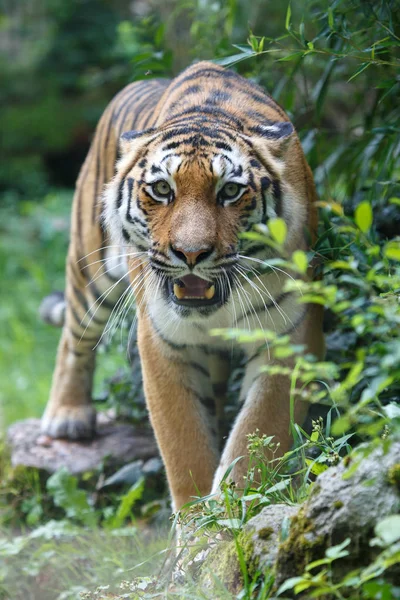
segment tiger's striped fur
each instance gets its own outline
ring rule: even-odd
[[[306,250],[316,226],[315,192],[313,180],[296,134],[286,114],[260,87],[217,65],[202,62],[190,67],[171,82],[160,80],[142,81],[127,86],[111,103],[101,119],[78,181],[73,206],[71,241],[67,262],[66,314],[50,399],[43,418],[43,430],[52,436],[81,437],[93,435],[96,415],[90,401],[96,348],[112,311],[126,306],[135,295],[138,315],[138,338],[147,404],[166,469],[175,509],[187,502],[197,489],[204,495],[216,486],[232,460],[247,453],[247,434],[259,429],[261,433],[275,435],[284,451],[290,446],[289,423],[289,381],[280,374],[269,378],[259,370],[269,359],[268,348],[255,343],[247,345],[247,365],[240,399],[241,408],[220,458],[216,441],[218,421],[222,416],[232,343],[209,335],[211,328],[258,327],[289,334],[294,342],[304,344],[316,355],[323,353],[321,310],[317,306],[297,304],[296,294],[283,291],[289,272],[259,272],[251,280],[246,273],[274,254],[266,246],[240,236],[258,223],[267,223],[270,217],[281,216],[289,229],[285,246],[288,255],[296,249]],[[245,459],[237,463],[231,475],[239,483],[247,467]],[[299,400],[295,406],[298,421],[304,416],[304,407]]]

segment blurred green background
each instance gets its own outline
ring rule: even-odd
[[[172,77],[195,59],[220,59],[266,87],[292,118],[298,130],[322,200],[339,202],[350,215],[361,200],[368,200],[373,207],[378,235],[391,239],[400,228],[397,205],[389,200],[399,195],[399,46],[399,2],[356,0],[345,1],[298,0],[288,9],[288,3],[262,0],[134,0],[130,2],[119,0],[3,0],[0,16],[0,105],[1,139],[0,176],[0,397],[4,427],[18,418],[40,416],[47,399],[59,333],[38,320],[37,313],[41,298],[54,289],[63,289],[64,269],[73,186],[101,113],[116,92],[133,80],[154,77]],[[111,351],[99,360],[97,392],[101,392],[101,380],[126,362],[124,352]]]

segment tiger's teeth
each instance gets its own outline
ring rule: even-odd
[[[209,300],[213,298],[215,294],[215,287],[216,286],[212,285],[205,291],[205,298]]]
[[[185,292],[184,288],[182,288],[177,284],[175,283],[173,286],[173,291],[175,296],[179,299],[183,299],[185,296]]]

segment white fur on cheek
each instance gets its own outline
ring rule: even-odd
[[[122,232],[123,228],[123,224],[116,206],[119,190],[120,179],[117,174],[107,185],[102,196],[103,208],[102,217],[113,244],[123,245],[125,243]]]

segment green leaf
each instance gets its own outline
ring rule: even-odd
[[[386,545],[389,545],[399,540],[400,540],[400,515],[392,515],[385,518],[378,522],[375,528],[375,534],[380,538],[381,538]]]
[[[89,526],[94,526],[97,522],[97,515],[95,511],[90,505],[88,501],[87,494],[84,490],[78,488],[78,482],[77,478],[71,475],[65,467],[64,467],[52,475],[48,480],[46,485],[47,489],[52,496],[55,504],[65,510],[66,514],[69,518],[73,518]]]
[[[332,433],[337,436],[342,434],[349,430],[351,426],[351,422],[350,419],[348,415],[344,415],[340,417],[335,421],[334,422],[332,426]]]
[[[318,463],[317,462],[310,459],[306,459],[306,464],[311,467],[311,472],[315,475],[319,475],[325,471],[327,470],[328,466],[324,464]]]
[[[303,581],[297,584],[296,583],[295,590],[296,595],[299,594],[305,590],[316,585],[310,580],[308,580],[304,579]]]
[[[289,2],[286,15],[285,26],[286,30],[290,31],[291,27],[291,13],[292,15],[291,8],[291,3]]]
[[[372,225],[373,219],[372,209],[370,203],[367,201],[365,201],[360,203],[357,207],[355,211],[355,221],[360,230],[364,233],[367,233]]]
[[[280,347],[273,349],[273,354],[275,358],[280,359],[287,358],[291,356],[295,353],[293,349],[289,347]]]
[[[347,81],[350,82],[369,67],[370,67],[371,63],[369,62],[367,63],[363,63],[356,71]]]
[[[292,255],[292,259],[295,265],[296,265],[300,272],[305,273],[307,273],[306,272],[308,268],[308,261],[306,253],[300,250],[296,250]]]
[[[396,242],[391,242],[386,245],[384,249],[384,253],[386,257],[393,260],[400,261],[400,243]]]
[[[329,564],[331,562],[329,558],[323,558],[312,562],[307,565],[306,564],[305,571],[307,572],[312,570],[317,567]]]
[[[336,560],[343,557],[347,556],[349,553],[349,551],[344,549],[351,543],[351,538],[346,538],[342,543],[332,547],[328,548],[325,553],[326,557],[332,560]]]
[[[303,581],[303,577],[294,577],[286,580],[279,588],[277,592],[277,596],[281,595],[284,592],[288,590],[292,589],[298,584]]]
[[[279,245],[283,245],[286,239],[287,232],[287,228],[286,224],[284,220],[280,218],[273,218],[268,223],[268,228],[272,237]]]
[[[298,58],[303,56],[303,51],[298,51],[286,55],[278,59],[279,62],[291,61],[292,60],[295,58]]]
[[[241,526],[241,520],[236,518],[228,518],[224,519],[217,519],[216,523],[222,527],[227,527],[231,529],[239,529]]]
[[[142,477],[136,482],[122,498],[121,502],[117,509],[116,514],[108,520],[106,524],[108,528],[114,529],[119,528],[123,526],[124,522],[129,516],[135,503],[140,500],[143,494],[144,488],[144,478]]]
[[[212,62],[221,66],[228,66],[236,64],[251,57],[256,55],[257,54],[252,51],[250,51],[246,53],[244,52],[219,59],[215,59],[210,62]]]
[[[400,406],[396,403],[392,402],[383,407],[383,411],[388,418],[391,419],[400,418]]]
[[[265,496],[269,495],[278,491],[284,490],[289,484],[291,482],[287,479],[282,479],[284,480],[280,481],[269,488],[265,489],[263,492]],[[264,502],[262,501],[259,503],[261,504]]]
[[[303,45],[306,45],[305,35],[304,32],[305,28],[304,23],[304,19],[303,17],[300,23],[299,30],[299,32],[300,38]]]
[[[354,266],[352,262],[348,262],[343,260],[338,260],[330,263],[329,264],[330,268],[335,269],[346,270],[350,270],[354,271]]]
[[[328,24],[330,29],[333,30],[334,28],[334,16],[333,11],[331,7],[329,7],[328,10]]]
[[[253,48],[248,46],[250,45],[238,44],[232,44],[232,48],[233,47],[239,50],[243,53],[247,53],[254,54]],[[250,43],[250,39],[249,37],[248,43]]]
[[[234,459],[225,472],[220,483],[220,485],[228,479],[230,474],[237,462],[238,462],[244,458],[243,456],[239,456]]]

